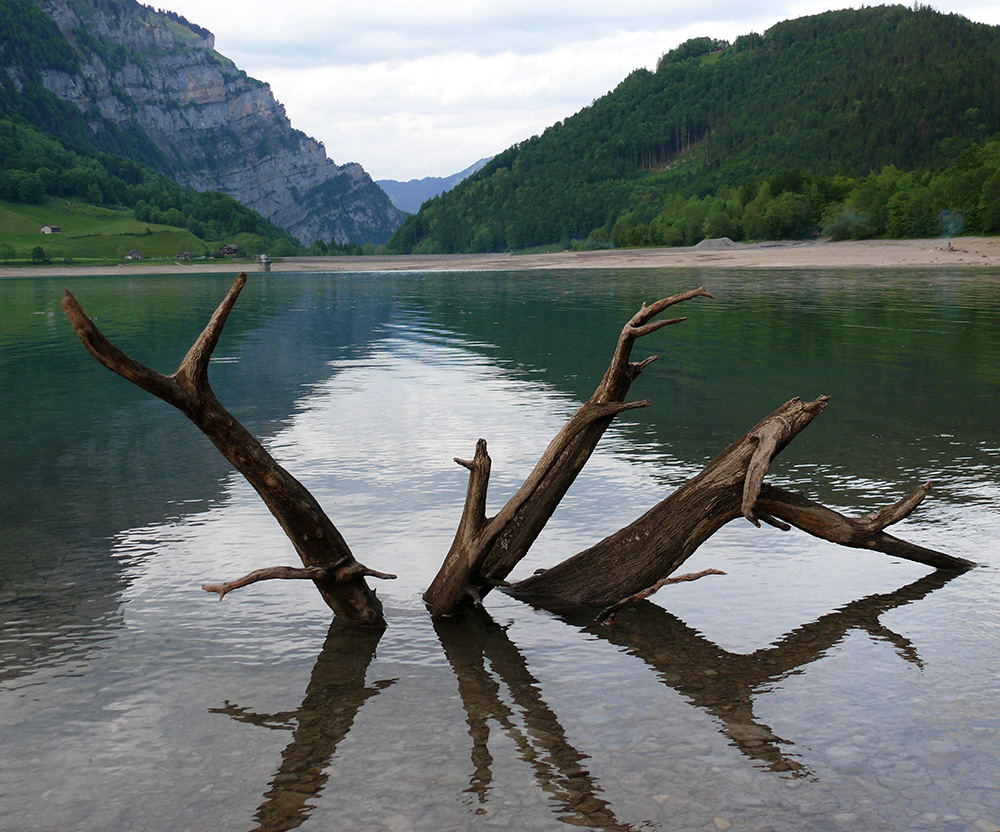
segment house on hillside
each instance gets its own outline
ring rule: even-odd
[[[220,255],[225,256],[235,256],[238,254],[238,250],[236,246],[231,244],[225,244],[220,247],[219,251]]]
[[[141,251],[137,250],[130,250],[125,254],[125,259],[131,261],[135,261],[143,259],[143,255]]]
[[[44,235],[51,234],[61,233],[61,227],[54,225],[46,225],[41,227],[40,233]]]

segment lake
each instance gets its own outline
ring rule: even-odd
[[[253,275],[227,325],[210,370],[217,396],[324,505],[362,563],[400,578],[376,584],[390,626],[380,633],[338,624],[308,581],[271,581],[216,600],[199,586],[298,559],[258,496],[182,415],[98,366],[83,349],[58,307],[67,286],[114,342],[154,369],[172,371],[232,281],[211,275],[0,280],[0,831],[135,830],[564,830],[937,830],[1000,831],[1000,274],[973,270],[698,270],[645,271]],[[485,601],[490,616],[433,622],[419,599],[448,549],[462,509],[467,473],[453,462],[486,437],[493,462],[489,509],[495,512],[516,489],[552,436],[599,382],[620,329],[641,303],[701,285],[717,296],[680,306],[688,320],[639,341],[634,356],[659,355],[631,388],[654,406],[620,416],[513,578],[553,564],[636,518],[784,400],[831,395],[830,406],[777,459],[769,478],[853,515],[878,509],[932,479],[930,496],[894,534],[982,565],[957,575],[739,520],[722,529],[682,569],[718,568],[728,574],[667,588],[600,628],[584,617],[535,609],[494,592]]]

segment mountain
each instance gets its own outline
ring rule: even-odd
[[[100,150],[128,155],[197,190],[223,191],[307,243],[315,239],[383,243],[404,218],[358,163],[338,165],[328,157],[322,144],[293,128],[282,106],[275,100],[268,85],[248,76],[215,50],[213,33],[173,13],[158,11],[130,0],[0,0],[0,21],[3,33],[0,49],[0,115],[17,116],[71,144],[85,143]]]
[[[439,252],[504,250],[579,238],[660,244],[697,241],[709,226],[758,237],[816,224],[830,202],[851,198],[851,179],[892,167],[898,171],[927,172],[958,161],[960,154],[1000,130],[1000,29],[926,7],[883,6],[833,12],[782,22],[761,34],[744,35],[731,44],[699,37],[662,56],[655,70],[637,69],[612,91],[574,115],[502,153],[449,192],[429,201],[396,232],[388,247],[395,251]],[[943,196],[932,193],[923,209],[928,214]],[[898,177],[885,185],[888,199],[899,184]]]
[[[113,257],[136,248],[148,256],[178,255],[185,251],[201,255],[219,249],[223,242],[234,245],[245,254],[269,253],[278,257],[296,253],[302,247],[289,233],[223,193],[189,189],[147,166],[121,156],[79,147],[75,149],[21,121],[0,118],[0,247],[9,257],[25,257],[38,243],[39,228],[45,225],[62,226],[62,233],[45,242],[48,254],[76,259]]]
[[[485,157],[460,172],[447,177],[429,177],[400,181],[389,179],[375,181],[386,193],[395,207],[408,213],[416,213],[424,202],[452,188],[470,175],[482,169],[493,157]]]

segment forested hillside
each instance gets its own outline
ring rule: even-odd
[[[146,165],[197,191],[222,191],[308,243],[316,239],[366,243],[383,243],[404,217],[358,163],[335,164],[322,144],[293,128],[282,106],[275,100],[268,85],[249,76],[215,50],[213,33],[174,13],[151,8],[134,0],[0,0],[0,118],[28,124],[71,147],[119,155]]]
[[[614,90],[575,115],[499,155],[479,173],[425,206],[392,237],[390,249],[402,252],[490,251],[585,239],[592,245],[691,244],[706,236],[762,238],[818,232],[824,223],[838,236],[883,234],[936,223],[945,212],[951,225],[977,231],[985,184],[993,175],[997,148],[983,143],[1000,129],[1000,29],[921,7],[892,6],[839,11],[779,23],[762,34],[748,34],[729,44],[704,37],[690,41],[661,57],[655,72],[637,69]],[[849,213],[874,192],[880,193],[879,216]],[[889,229],[890,213],[916,214]],[[951,186],[940,177],[948,170],[963,183]],[[888,201],[907,190],[913,190],[891,210]]]
[[[166,159],[149,137],[132,125],[120,127],[107,120],[89,120],[79,108],[55,95],[44,86],[43,79],[56,73],[77,74],[82,70],[79,57],[53,21],[30,0],[0,0],[0,89],[0,117],[20,119],[64,141],[101,149],[163,168],[167,166]]]
[[[216,192],[196,192],[143,165],[120,156],[79,147],[74,149],[22,122],[0,119],[0,199],[15,203],[40,204],[48,197],[85,201],[95,206],[110,205],[131,209],[139,221],[186,229],[205,242],[218,242],[240,234],[252,235],[251,248],[276,254],[291,254],[299,250],[299,243],[286,231],[276,226],[227,195]]]

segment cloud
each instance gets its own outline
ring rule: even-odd
[[[774,12],[762,6],[712,0],[699,4],[645,0],[625,0],[616,4],[560,0],[461,1],[433,0],[424,3],[400,2],[359,2],[317,3],[310,0],[289,0],[281,6],[286,13],[275,16],[273,4],[259,0],[247,0],[238,4],[223,0],[207,5],[186,0],[175,0],[167,5],[213,30],[222,46],[246,55],[296,62],[319,58],[342,62],[378,62],[392,58],[405,59],[463,50],[489,55],[501,53],[542,54],[569,44],[599,40],[617,32],[666,31],[703,23],[708,27],[723,21],[733,24],[772,19],[784,6],[774,3]]]
[[[585,0],[430,0],[420,3],[393,0],[284,1],[279,8],[263,0],[213,0],[157,0],[165,6],[214,31],[218,49],[253,76],[269,83],[296,127],[324,142],[335,161],[358,161],[376,178],[408,179],[432,175],[448,175],[532,135],[575,112],[617,85],[633,68],[653,66],[660,55],[692,36],[709,35],[729,40],[750,31],[762,32],[777,21],[827,11],[829,2],[766,2],[762,4],[716,0],[695,4],[673,0],[620,0],[615,4]],[[1000,23],[1000,8],[995,3],[967,2],[935,7],[942,11],[956,11],[980,22]]]
[[[638,64],[654,63],[664,50],[664,33],[619,33],[606,38],[548,52],[525,55],[509,51],[492,54],[459,51],[401,60],[271,70],[267,79],[299,129],[322,138],[336,161],[358,161],[377,178],[415,178],[428,175],[447,175],[530,136],[581,109],[619,83]]]

